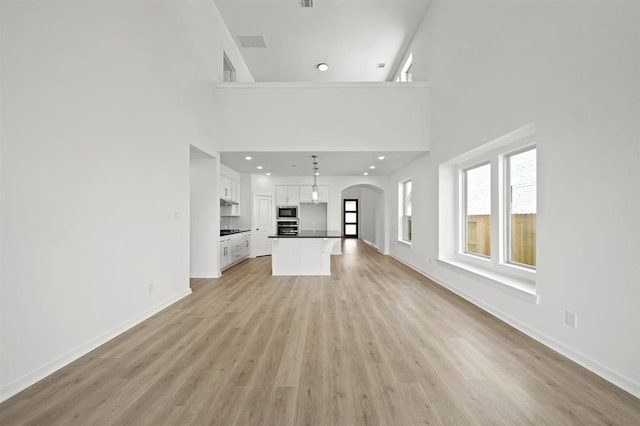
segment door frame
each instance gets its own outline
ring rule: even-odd
[[[258,197],[264,198],[268,198],[270,203],[269,209],[271,217],[271,222],[269,225],[268,234],[272,234],[273,232],[275,222],[274,217],[275,210],[274,209],[273,198],[273,194],[266,194],[254,193],[252,201],[253,201],[252,224],[252,230],[251,253],[253,257],[262,256],[266,256],[271,255],[271,248],[270,241],[267,252],[263,253],[262,252],[258,253],[258,244],[255,243],[258,241],[258,235],[256,231],[259,231],[257,220],[258,201]]]
[[[346,238],[359,238],[359,233],[360,229],[359,222],[359,199],[355,198],[343,198],[342,209],[343,235]],[[355,221],[356,229],[356,235],[347,235],[346,230],[346,224],[355,224],[352,222],[347,223],[346,218],[346,214],[347,212],[345,207],[347,202],[356,202],[356,211],[355,209],[356,217],[356,223]],[[349,213],[353,213],[350,210]]]

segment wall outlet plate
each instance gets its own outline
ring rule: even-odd
[[[566,311],[565,314],[565,323],[569,326],[575,328],[577,327],[577,317],[576,313],[568,311]]]

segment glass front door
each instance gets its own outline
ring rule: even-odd
[[[358,238],[358,199],[343,199],[343,207],[343,225],[344,229],[343,230],[344,237],[349,238]]]

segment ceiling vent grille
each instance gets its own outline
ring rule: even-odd
[[[263,36],[259,35],[242,35],[237,37],[239,43],[242,48],[267,48],[266,43]]]
[[[313,0],[300,0],[300,4],[302,8],[313,8]]]

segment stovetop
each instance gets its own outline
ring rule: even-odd
[[[245,232],[246,232],[246,230],[236,229],[221,229],[220,232],[220,236],[224,236],[238,233]]]

